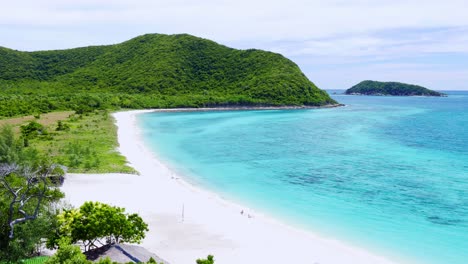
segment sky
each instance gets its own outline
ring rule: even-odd
[[[0,6],[0,46],[26,51],[62,49],[94,45],[116,44],[146,33],[178,34],[185,33],[209,39],[230,47],[243,49],[254,48],[280,53],[297,63],[310,80],[323,89],[346,89],[363,80],[396,81],[421,85],[434,90],[468,90],[468,0],[321,0],[237,0],[233,1],[221,0],[66,0],[3,0]]]

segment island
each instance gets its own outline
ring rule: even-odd
[[[397,82],[383,82],[367,80],[361,82],[346,90],[344,94],[351,95],[363,95],[386,96],[446,96],[445,94],[435,91],[426,88],[421,86],[403,83]]]
[[[70,110],[80,112],[96,109],[113,109],[130,108],[134,109],[165,108],[235,107],[279,107],[283,106],[314,107],[338,104],[328,94],[311,82],[294,62],[277,53],[253,49],[241,50],[230,48],[209,40],[185,34],[168,35],[162,34],[146,34],[118,44],[103,46],[93,46],[63,50],[57,50],[26,52],[0,47],[0,118],[31,114]]]

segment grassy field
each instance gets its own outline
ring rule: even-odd
[[[36,117],[32,115],[13,118],[0,120],[0,126],[3,125],[11,125],[14,129],[15,132],[19,134],[20,128],[20,126],[26,124],[26,123],[34,120],[35,121],[47,127],[57,123],[58,120],[66,120],[70,115],[74,114],[74,111],[65,111],[63,112],[55,112],[44,114],[37,116]],[[40,118],[35,118],[38,117]]]
[[[64,165],[68,167],[68,172],[79,173],[107,173],[111,172],[126,173],[136,173],[135,170],[126,165],[126,159],[117,150],[118,145],[116,128],[113,117],[106,111],[97,111],[90,113],[79,115],[73,113],[72,111],[43,114],[35,117],[31,116],[0,120],[0,125],[7,124],[12,126],[15,132],[20,136],[20,127],[34,121],[43,125],[47,132],[28,140],[29,145],[48,157],[54,162]],[[57,130],[59,120],[62,124],[62,130]]]
[[[18,263],[31,264],[41,264],[45,262],[49,257],[47,256],[38,256],[40,257],[36,257],[24,260],[19,261]],[[8,263],[0,261],[0,264],[8,264]]]
[[[29,259],[23,261],[22,263],[27,264],[41,264],[45,262],[49,257],[43,256],[38,257]]]

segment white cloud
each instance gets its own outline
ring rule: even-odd
[[[468,29],[464,29],[456,32],[452,30],[446,30],[432,31],[423,35],[417,34],[402,37],[388,36],[385,37],[364,35],[348,36],[337,38],[298,42],[292,44],[278,45],[275,51],[294,57],[311,55],[316,56],[347,57],[361,58],[365,57],[377,60],[392,58],[399,58],[419,56],[432,53],[468,53]]]
[[[13,24],[37,26],[67,26],[118,25],[163,28],[165,32],[188,32],[222,41],[267,39],[272,40],[298,40],[327,37],[345,33],[371,32],[384,29],[438,27],[468,26],[467,6],[465,1],[450,0],[445,2],[432,0],[394,1],[328,1],[296,0],[282,1],[248,0],[226,1],[215,0],[203,1],[138,0],[130,1],[87,0],[65,1],[54,0],[44,1],[20,1],[3,2],[0,14],[0,24]]]

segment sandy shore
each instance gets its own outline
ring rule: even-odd
[[[365,250],[348,245],[334,239],[321,237],[315,234],[291,227],[259,214],[239,205],[220,199],[216,195],[199,189],[186,183],[171,171],[146,149],[140,137],[136,122],[135,115],[146,111],[130,111],[113,114],[117,121],[120,150],[130,163],[142,175],[105,174],[101,175],[67,174],[63,189],[69,202],[76,207],[89,200],[100,201],[127,208],[127,212],[138,212],[149,225],[150,230],[142,245],[173,264],[193,264],[197,258],[205,257],[209,254],[215,255],[215,263],[226,264],[251,263],[255,264],[298,263],[322,264],[327,263],[336,264],[353,263],[383,264],[392,262]],[[244,209],[244,214],[239,213]]]

